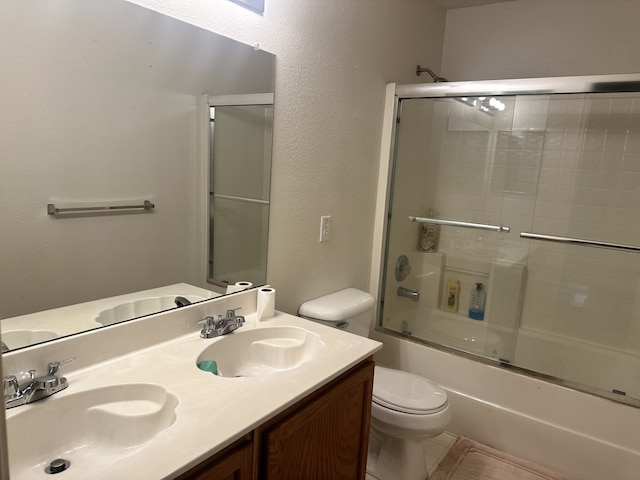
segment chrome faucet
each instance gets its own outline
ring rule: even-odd
[[[420,295],[418,291],[410,290],[406,288],[402,287],[398,287],[397,291],[397,295],[401,297],[409,298],[413,301],[418,301]]]
[[[4,401],[6,409],[31,403],[54,394],[68,387],[68,382],[66,377],[62,376],[62,366],[74,361],[76,357],[73,357],[60,362],[56,361],[48,363],[48,373],[40,376],[36,376],[36,370],[29,370],[29,379],[23,382],[19,383],[15,375],[8,375],[3,378]]]
[[[237,308],[228,310],[227,311],[226,316],[218,315],[216,320],[213,316],[208,316],[198,322],[204,324],[200,334],[201,338],[213,338],[230,333],[241,327],[245,321],[245,317],[236,315],[235,311],[241,308]]]
[[[185,306],[193,304],[192,303],[192,302],[184,297],[180,296],[176,296],[178,297],[175,297],[174,302],[178,308],[181,307]]]

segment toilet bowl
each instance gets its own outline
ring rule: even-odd
[[[367,460],[367,473],[380,480],[423,480],[428,476],[422,442],[427,438],[437,436],[445,431],[451,419],[451,412],[445,391],[437,384],[417,375],[376,365],[374,379],[369,446]],[[376,301],[370,294],[353,288],[348,288],[337,292],[305,302],[300,306],[299,315],[304,318],[365,336],[369,334],[370,313]]]
[[[426,439],[439,435],[445,431],[451,419],[451,410],[448,403],[446,392],[437,384],[417,375],[397,370],[376,366],[374,380],[370,441],[367,465],[367,472],[381,480],[400,478],[408,480],[424,480],[427,476],[427,471],[422,442]]]

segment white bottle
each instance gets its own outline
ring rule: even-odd
[[[459,307],[460,282],[456,279],[453,278],[448,280],[444,309],[449,312],[457,312]]]

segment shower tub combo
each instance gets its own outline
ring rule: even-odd
[[[466,82],[443,82],[396,86],[388,190],[377,330],[447,350],[630,405],[640,406],[640,241],[640,75],[617,75]],[[470,307],[481,296],[482,314],[470,314]]]

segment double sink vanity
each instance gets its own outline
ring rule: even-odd
[[[3,355],[4,375],[15,375],[23,384],[33,369],[33,376],[46,375],[50,362],[62,362],[59,374],[69,386],[44,399],[11,408],[6,411],[11,479],[102,479],[125,478],[148,479],[193,479],[364,478],[373,376],[372,354],[382,347],[380,343],[279,312],[269,319],[257,318],[257,289],[252,289],[9,352]],[[203,318],[244,317],[244,322],[233,332],[202,339]]]

